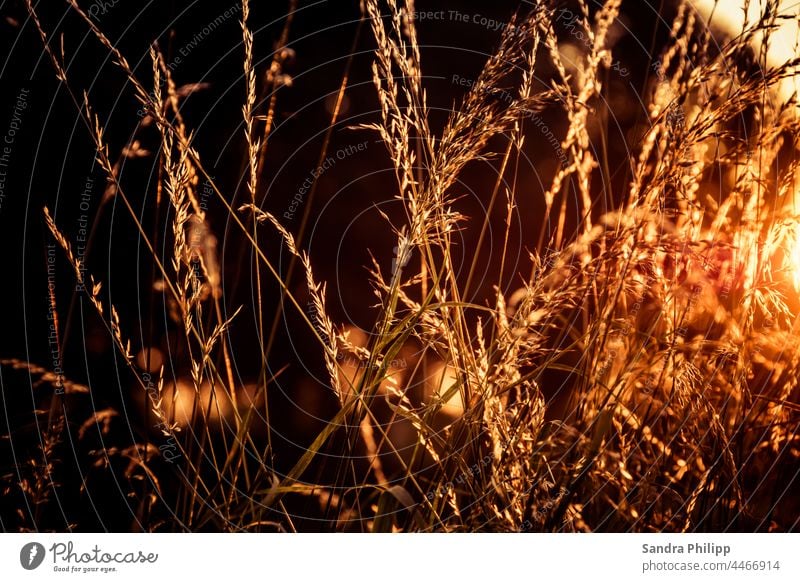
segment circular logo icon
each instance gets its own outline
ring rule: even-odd
[[[34,570],[42,564],[46,554],[44,546],[42,544],[35,542],[30,542],[23,546],[20,552],[20,562],[23,568],[27,570]]]

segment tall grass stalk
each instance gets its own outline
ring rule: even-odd
[[[380,302],[368,342],[359,345],[328,314],[325,284],[316,277],[304,240],[263,207],[262,176],[275,106],[276,73],[259,81],[247,0],[242,3],[246,202],[238,204],[210,177],[181,113],[182,95],[155,44],[151,50],[152,86],[137,77],[123,55],[74,0],[71,5],[122,70],[161,138],[157,161],[171,221],[169,265],[164,264],[121,179],[88,98],[72,93],[95,140],[98,161],[151,254],[163,293],[177,308],[193,397],[189,422],[176,422],[177,380],[163,367],[156,391],[148,388],[126,338],[126,326],[93,278],[85,281],[84,266],[46,208],[44,218],[159,421],[163,438],[175,443],[178,461],[155,474],[149,468],[163,453],[130,449],[160,499],[165,478],[180,483],[171,511],[180,530],[294,530],[296,518],[287,506],[300,497],[315,500],[326,530],[405,531],[599,531],[792,530],[798,510],[784,481],[798,470],[798,290],[793,284],[800,265],[791,261],[798,247],[797,102],[778,95],[779,81],[796,72],[797,61],[770,67],[751,42],[783,18],[775,1],[759,20],[717,46],[689,4],[681,1],[667,48],[656,58],[642,97],[648,113],[627,159],[630,181],[613,206],[599,211],[597,182],[610,188],[607,152],[594,138],[595,113],[606,97],[605,74],[615,59],[608,37],[623,2],[607,0],[592,10],[581,0],[578,24],[588,40],[577,60],[566,60],[553,7],[543,3],[515,16],[478,77],[439,130],[432,121],[412,0],[364,0],[363,17],[376,41],[372,73],[380,115],[360,129],[377,135],[394,170],[393,196],[403,207],[404,221],[389,224],[396,240],[394,265],[377,258],[370,270]],[[272,451],[267,362],[279,320],[287,309],[295,313],[317,341],[338,410],[287,472],[277,472]],[[228,304],[210,225],[196,193],[200,180],[207,181],[256,262],[253,272],[258,338],[264,354],[255,394],[248,395],[234,374],[229,334],[241,306]],[[454,233],[475,227],[484,242],[492,209],[506,201],[503,255],[493,297],[475,302],[480,253],[475,253],[466,278],[458,272]],[[518,179],[519,161],[536,119],[547,114],[566,119],[556,169],[541,193],[524,187]],[[544,217],[525,217],[524,228],[542,233],[530,254],[531,270],[513,274],[518,290],[506,294],[511,218],[526,195],[543,199]],[[456,185],[468,166],[496,159],[500,176],[486,198],[490,213],[469,223],[459,211]],[[314,321],[264,248],[264,229],[276,234],[304,274]],[[412,343],[420,348],[415,364],[401,382],[391,363]],[[59,80],[70,86],[66,68],[28,2]],[[275,313],[261,298],[266,281],[281,288],[280,310]],[[398,443],[390,428],[401,423],[413,429],[412,444]],[[550,411],[552,393],[567,401],[559,417]],[[357,374],[345,368],[343,355],[360,362]],[[266,418],[266,440],[258,435],[257,418]],[[348,84],[345,73],[331,127]],[[576,229],[568,226],[569,211],[581,217]],[[541,69],[554,72],[542,82]],[[428,386],[421,398],[413,388]]]

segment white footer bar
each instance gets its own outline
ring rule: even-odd
[[[548,575],[565,580],[673,580],[766,581],[800,580],[800,534],[442,534],[68,534],[4,534],[0,536],[0,580],[106,580],[115,582],[153,580],[241,581],[235,576],[256,576],[258,580],[288,580],[334,582],[407,582],[445,580],[492,582],[547,579]]]

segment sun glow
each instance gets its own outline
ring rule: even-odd
[[[793,283],[796,291],[800,292],[800,221],[795,225],[793,235],[790,242],[790,247],[788,255],[788,264],[787,266],[791,273]]]
[[[692,0],[692,5],[709,20],[708,24],[718,26],[732,34],[738,34],[744,26],[752,26],[758,21],[766,7],[765,0],[698,0]],[[770,33],[770,40],[767,53],[769,64],[778,65],[795,59],[800,41],[799,6],[796,0],[780,0],[778,12],[781,16],[776,22],[776,26]],[[794,66],[795,74],[782,79],[779,84],[779,92],[783,98],[787,98],[800,89],[800,71]],[[754,35],[754,45],[758,46],[764,38],[763,33]]]

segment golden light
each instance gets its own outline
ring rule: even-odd
[[[790,243],[788,267],[791,273],[795,289],[800,293],[800,222],[795,224],[793,236]]]
[[[439,360],[430,365],[429,375],[426,382],[426,391],[430,398],[436,398],[443,399],[448,393],[458,382],[458,374],[455,368]],[[442,405],[441,411],[445,414],[454,418],[462,415],[465,408],[461,391],[459,390],[450,395]]]
[[[739,34],[744,27],[753,27],[758,23],[768,4],[768,0],[689,0],[692,5],[706,21],[706,25],[715,25],[730,34]],[[767,65],[776,67],[792,61],[796,58],[800,49],[800,4],[795,0],[779,0],[777,12],[779,16],[775,22],[775,27],[770,31],[767,49]],[[785,254],[783,259],[785,271],[790,277],[796,291],[800,294],[800,220],[785,238]],[[795,64],[791,69],[792,73],[782,78],[778,85],[778,98],[787,100],[794,94],[800,92],[800,67]],[[800,204],[800,192],[796,192],[794,199],[787,200],[787,211],[796,214]],[[764,32],[753,35],[752,41],[754,50],[761,49],[765,39]],[[755,276],[757,262],[755,254],[746,272]],[[794,110],[800,110],[800,103]],[[754,280],[750,276],[749,283]]]
[[[691,4],[712,24],[721,28],[731,34],[738,34],[744,26],[752,26],[758,21],[766,6],[766,0],[691,0]],[[777,27],[770,32],[767,56],[769,64],[775,66],[791,61],[796,57],[800,40],[800,23],[798,19],[798,4],[796,0],[781,0],[777,11],[782,17],[776,23]],[[800,73],[795,66],[795,74],[782,79],[779,84],[779,93],[783,98],[787,98],[800,88]],[[763,32],[753,36],[754,49],[763,42]]]

